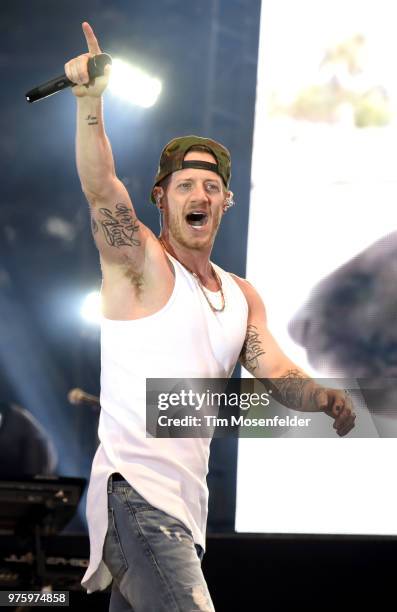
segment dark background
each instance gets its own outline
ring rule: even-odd
[[[244,276],[250,187],[250,172],[255,98],[260,0],[83,0],[2,0],[0,7],[1,134],[0,229],[0,403],[15,402],[25,407],[44,427],[52,439],[58,455],[57,474],[88,477],[96,442],[97,415],[88,408],[69,405],[66,393],[75,386],[94,394],[99,394],[99,329],[82,321],[79,310],[85,295],[101,286],[98,255],[91,237],[87,204],[81,192],[74,161],[75,103],[70,90],[31,106],[23,96],[29,89],[62,73],[65,61],[86,51],[80,22],[90,21],[105,52],[137,64],[163,81],[163,91],[157,104],[148,110],[133,107],[106,92],[104,117],[114,152],[118,174],[128,187],[141,220],[157,232],[158,218],[154,206],[149,203],[149,193],[162,147],[174,136],[193,133],[218,139],[231,150],[233,162],[231,186],[238,204],[224,217],[212,259],[226,269]],[[237,440],[219,439],[212,441],[209,481],[210,495],[208,548],[203,567],[217,611],[276,611],[304,603],[304,609],[337,609],[345,603],[376,603],[375,610],[388,610],[394,598],[395,539],[390,538],[330,537],[266,534],[219,534],[234,528]],[[72,609],[108,609],[108,594],[95,593],[89,600],[82,592]],[[88,538],[68,534],[62,545],[81,541],[81,554],[74,550],[71,555],[88,558]],[[84,531],[83,503],[69,530]],[[77,567],[75,580],[79,583],[83,569]],[[0,468],[3,451],[0,422]],[[260,474],[268,466],[252,466]],[[67,554],[55,548],[55,556]]]
[[[146,110],[133,106],[107,92],[105,96],[105,121],[114,152],[118,176],[126,183],[141,221],[157,232],[158,216],[155,207],[149,203],[149,195],[161,148],[174,136],[192,133],[218,139],[232,151],[232,187],[237,205],[224,217],[212,259],[224,268],[244,276],[250,183],[250,173],[255,97],[260,0],[142,1],[64,0],[2,1],[0,7],[1,133],[0,256],[0,401],[19,403],[38,419],[52,438],[58,454],[57,474],[88,477],[96,442],[97,415],[89,408],[72,406],[66,400],[68,389],[79,386],[90,393],[99,394],[99,328],[82,320],[79,310],[86,293],[99,289],[101,280],[97,251],[91,238],[87,203],[81,191],[74,159],[75,103],[70,90],[29,106],[23,94],[33,87],[62,73],[65,61],[87,50],[80,23],[87,21],[93,26],[103,50],[137,65],[161,79],[164,88],[156,105]],[[237,440],[215,440],[212,444],[209,531],[233,529],[234,521]],[[82,508],[73,528],[84,529]]]

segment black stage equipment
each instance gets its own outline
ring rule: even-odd
[[[19,587],[23,586],[30,589],[59,588],[63,585],[64,575],[57,582],[49,571],[48,556],[47,550],[54,539],[73,517],[86,484],[86,479],[54,476],[45,477],[39,476],[22,479],[4,479],[0,481],[0,589]],[[68,567],[68,563],[61,560],[52,564],[58,569],[63,566]],[[50,555],[54,558],[55,552]]]

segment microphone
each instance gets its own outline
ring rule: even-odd
[[[96,407],[100,407],[100,401],[99,397],[94,396],[85,392],[78,388],[74,388],[68,392],[67,398],[70,403],[75,405],[79,405],[84,404]]]
[[[76,85],[64,74],[63,74],[41,85],[32,89],[25,94],[26,100],[30,103],[32,103],[50,96],[68,87]],[[112,59],[110,55],[103,53],[90,58],[88,61],[88,73],[91,80],[104,75],[104,70],[105,66],[112,63]]]

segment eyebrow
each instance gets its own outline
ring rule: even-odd
[[[196,182],[194,181],[198,179],[195,179],[191,177],[182,178],[182,177],[175,180],[178,182],[189,182],[187,181]],[[205,179],[204,178],[204,182],[220,182],[220,178],[216,177],[210,179],[209,178]]]

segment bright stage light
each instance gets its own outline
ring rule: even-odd
[[[84,319],[88,322],[94,324],[99,324],[101,319],[102,314],[101,305],[101,297],[99,291],[95,291],[88,294],[84,300],[81,310],[81,314]]]
[[[142,107],[147,108],[153,106],[156,102],[161,91],[162,85],[160,80],[150,76],[140,69],[120,59],[115,58],[112,63],[112,68],[109,83],[110,91],[114,94],[125,100]]]

